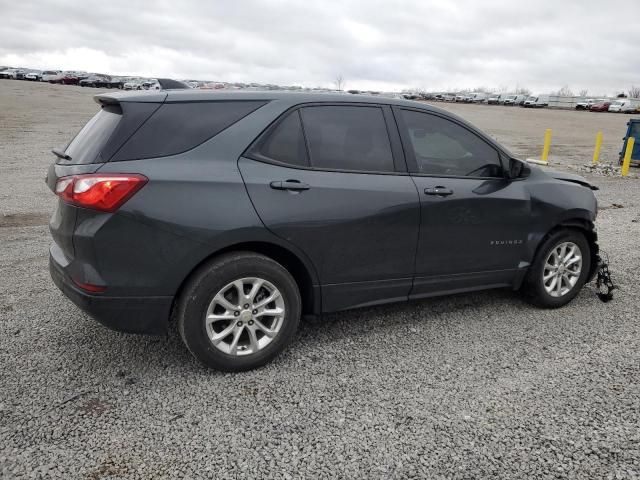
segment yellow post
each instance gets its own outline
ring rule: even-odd
[[[635,141],[635,137],[628,137],[623,163],[621,171],[622,176],[625,177],[628,175],[630,166],[631,158],[634,146]]]
[[[541,159],[544,162],[548,162],[548,157],[551,145],[552,131],[551,129],[546,129],[544,139],[544,144]]]
[[[596,141],[595,146],[592,163],[594,165],[598,163],[602,144],[603,135],[601,131],[599,131],[596,136]]]

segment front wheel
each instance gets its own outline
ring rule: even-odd
[[[542,308],[556,308],[566,305],[577,295],[584,284],[590,271],[591,262],[590,247],[584,235],[576,230],[560,230],[549,236],[540,247],[525,279],[522,289],[526,299],[531,303]]]
[[[206,366],[223,371],[242,371],[259,367],[267,363],[284,350],[291,341],[298,327],[301,311],[301,301],[298,288],[293,278],[285,268],[268,257],[250,252],[236,252],[223,255],[198,270],[187,284],[178,304],[178,327],[183,340],[190,352]]]

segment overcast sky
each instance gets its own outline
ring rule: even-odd
[[[586,88],[593,94],[615,93],[640,84],[640,30],[636,25],[640,15],[640,0],[562,0],[484,0],[344,1],[278,0],[181,0],[165,1],[99,0],[0,0],[0,65],[82,70],[118,74],[331,87],[337,75],[343,75],[347,88],[386,90],[421,88],[428,90],[453,90],[485,86],[491,88],[523,86],[537,92],[547,92],[568,85],[575,93]]]

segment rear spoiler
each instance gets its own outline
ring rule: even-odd
[[[152,103],[163,103],[165,100],[168,94],[161,90],[148,91],[144,90],[143,91],[111,92],[99,94],[94,96],[94,101],[102,106],[111,105],[116,105],[127,102]]]
[[[168,95],[164,90],[171,89],[190,89],[190,86],[183,82],[171,79],[156,79],[161,86],[161,90],[143,90],[111,92],[100,94],[94,96],[94,101],[102,106],[119,104],[123,102],[163,103]]]

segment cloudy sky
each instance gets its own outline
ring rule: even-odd
[[[511,0],[416,0],[412,1],[374,0],[341,1],[283,0],[148,0],[141,2],[130,0],[0,0],[0,65],[83,70],[118,74],[331,87],[338,74],[345,78],[346,88],[388,90],[419,87],[428,90],[452,90],[481,87],[514,89],[517,84],[542,93],[568,85],[575,93],[586,88],[593,94],[615,93],[640,84],[640,30],[634,24],[640,16],[640,0],[531,0],[527,2]]]

